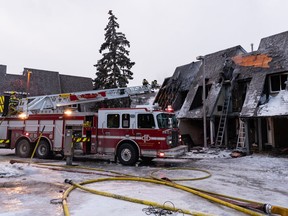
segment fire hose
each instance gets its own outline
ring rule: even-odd
[[[274,206],[269,204],[252,201],[225,195],[221,194],[214,193],[196,188],[175,183],[174,181],[185,181],[198,180],[208,178],[212,175],[207,171],[198,169],[190,168],[170,168],[167,170],[177,170],[181,169],[186,170],[194,170],[203,172],[208,175],[202,177],[196,178],[191,178],[167,179],[169,178],[159,179],[153,175],[160,170],[157,170],[152,172],[149,178],[138,177],[118,172],[101,169],[85,167],[80,166],[76,168],[81,170],[75,172],[75,167],[71,166],[66,166],[50,164],[35,164],[36,166],[49,168],[56,169],[59,171],[68,171],[72,168],[74,172],[93,174],[88,172],[85,170],[97,171],[100,176],[102,171],[105,174],[101,174],[109,177],[89,180],[84,182],[76,183],[71,180],[65,180],[65,182],[71,184],[72,186],[68,188],[65,192],[62,197],[62,203],[63,209],[65,216],[69,216],[70,215],[67,202],[68,196],[73,190],[77,188],[95,194],[114,198],[142,204],[147,205],[158,207],[163,207],[163,205],[150,201],[137,199],[109,193],[85,187],[83,185],[107,181],[132,181],[152,183],[166,186],[171,187],[185,191],[199,196],[208,200],[225,206],[253,216],[263,215],[263,213],[267,214],[277,214],[283,216],[288,216],[288,209],[280,206]],[[204,216],[208,214],[197,212],[192,212],[188,210],[180,209],[184,213],[190,215]],[[175,211],[175,208],[165,207],[168,210]],[[262,213],[259,213],[260,210]]]
[[[63,198],[63,206],[64,212],[66,216],[70,215],[68,210],[67,199],[70,192],[75,189],[78,188],[91,193],[104,196],[128,201],[142,204],[146,205],[150,205],[159,207],[160,205],[156,203],[144,200],[140,200],[128,197],[110,193],[100,191],[82,186],[83,185],[100,182],[107,181],[131,181],[146,182],[150,183],[159,184],[175,188],[194,194],[211,201],[225,206],[242,212],[254,216],[259,216],[263,214],[250,210],[240,206],[236,205],[215,197],[199,191],[193,189],[176,183],[165,181],[161,181],[153,179],[137,177],[117,177],[113,178],[102,178],[91,180],[85,181],[78,184],[73,182],[72,180],[65,180],[65,182],[73,185],[64,193]],[[192,212],[187,210],[181,209],[183,213],[190,215],[202,216],[207,214],[196,212]],[[168,210],[173,210],[172,208]]]

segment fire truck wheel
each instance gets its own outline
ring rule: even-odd
[[[131,144],[127,143],[124,143],[119,147],[117,157],[121,164],[126,165],[133,165],[138,161],[138,157],[139,158],[137,149]]]
[[[19,141],[16,148],[16,152],[17,156],[24,158],[30,157],[32,153],[33,148],[31,143],[26,139],[23,139]]]
[[[51,151],[50,152],[50,147],[49,143],[45,140],[40,140],[39,144],[36,151],[36,156],[40,159],[45,159],[49,158]]]

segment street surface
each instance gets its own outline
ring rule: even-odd
[[[208,174],[194,169],[200,169],[211,173],[211,177],[201,180],[177,182],[177,183],[213,192],[256,201],[288,208],[288,172],[287,167],[288,161],[287,157],[272,157],[265,155],[254,155],[238,158],[232,158],[224,155],[208,159],[206,154],[201,160],[198,155],[189,155],[185,159],[155,160],[148,164],[139,163],[135,166],[131,167],[105,161],[80,159],[73,161],[73,169],[62,167],[66,162],[61,158],[46,160],[33,159],[33,162],[49,163],[56,166],[40,167],[33,163],[18,163],[10,164],[10,160],[20,160],[29,162],[29,159],[22,159],[15,156],[13,150],[0,150],[0,199],[1,207],[0,216],[23,216],[35,214],[39,216],[57,216],[64,215],[61,203],[62,194],[70,185],[63,183],[66,178],[78,183],[89,179],[104,178],[116,175],[114,172],[143,177],[150,177],[151,173],[158,178],[166,178],[172,180],[176,178],[200,178]],[[167,202],[184,209],[215,215],[246,215],[239,212],[182,191],[162,186],[157,186],[135,182],[102,182],[92,187],[98,187],[102,190],[140,199],[149,200],[163,204]],[[147,215],[142,211],[146,206],[117,200],[87,193],[76,189],[70,195],[68,200],[70,215]],[[83,166],[98,170],[78,169]]]

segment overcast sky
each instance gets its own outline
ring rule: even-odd
[[[129,86],[140,85],[145,77],[150,82],[155,79],[160,83],[167,77],[172,76],[176,67],[195,61],[196,57],[240,45],[247,51],[251,50],[250,44],[254,43],[254,49],[258,48],[259,43],[262,38],[288,30],[288,0],[282,0],[45,0],[0,0],[0,64],[7,65],[9,74],[22,74],[24,67],[55,71],[69,75],[76,75],[95,78],[96,69],[92,66],[102,57],[98,50],[104,41],[104,29],[108,22],[108,11],[112,9],[120,26],[119,31],[125,34],[130,43],[130,59],[136,63],[132,70],[134,74],[134,80],[130,81]]]

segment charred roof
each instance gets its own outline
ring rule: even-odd
[[[259,105],[260,99],[263,93],[264,84],[266,79],[268,75],[282,73],[288,71],[288,31],[282,33],[270,36],[262,39],[260,43],[257,51],[239,55],[232,58],[232,59],[235,64],[235,70],[239,75],[238,80],[251,80],[249,86],[243,106],[240,115],[242,117],[250,117],[257,116],[257,109]]]
[[[185,101],[178,115],[179,118],[193,118],[198,119],[202,118],[203,114],[202,108],[203,106],[202,101],[193,106],[193,101],[200,97],[200,101],[203,87],[203,75],[205,71],[205,82],[209,87],[210,91],[206,91],[208,92],[206,100],[207,108],[207,116],[211,115],[220,92],[220,83],[224,73],[232,75],[232,70],[230,68],[234,69],[233,61],[229,60],[233,57],[247,52],[240,46],[237,46],[230,48],[216,52],[211,54],[205,55],[203,63],[195,75],[190,87],[189,92]]]

